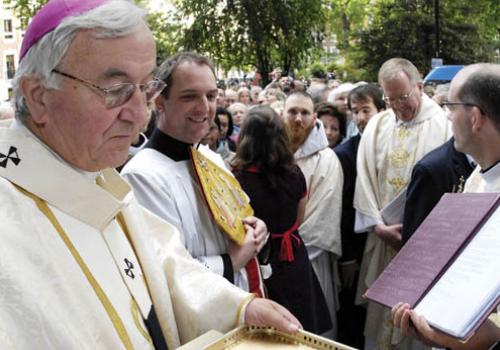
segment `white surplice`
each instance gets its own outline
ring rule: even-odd
[[[358,286],[358,303],[362,302],[360,297],[375,280],[395,254],[394,250],[383,242],[372,230],[374,225],[383,222],[380,211],[385,206],[403,190],[409,183],[413,166],[427,153],[446,142],[451,136],[450,124],[443,110],[433,101],[424,94],[420,110],[415,118],[408,122],[398,121],[392,109],[380,113],[370,119],[361,138],[357,160],[357,176],[354,200],[356,211],[356,232],[369,231],[363,258]],[[413,345],[406,341],[400,347],[392,346],[400,340],[398,335],[393,336],[393,328],[389,309],[375,303],[368,302],[367,319],[365,330],[367,341],[370,349],[420,349],[419,344]]]
[[[153,304],[169,350],[213,328],[225,332],[237,325],[241,319],[240,312],[249,299],[249,294],[233,286],[224,279],[209,272],[188,254],[183,246],[174,227],[138,205],[127,183],[113,170],[106,170],[96,174],[83,173],[67,164],[22,126],[16,124],[12,129],[0,128],[0,242],[0,342],[2,348],[29,349],[123,349],[124,344],[114,326],[114,321],[95,291],[99,287],[115,310],[133,347],[137,349],[152,349],[143,320]],[[65,244],[53,221],[35,205],[34,199],[18,188],[14,184],[44,201],[67,236],[73,248]],[[85,265],[94,279],[94,283],[83,274]],[[124,226],[120,226],[116,219],[118,213],[122,214]],[[81,263],[74,257],[75,253],[81,257]]]
[[[222,276],[225,271],[221,254],[227,253],[228,240],[215,223],[204,199],[202,190],[197,182],[191,160],[175,161],[155,149],[147,148],[141,151],[128,162],[122,171],[122,175],[132,186],[139,203],[176,227],[181,232],[181,239],[187,249],[192,255],[213,272]],[[245,290],[249,290],[246,270],[234,271],[234,284]],[[199,151],[217,163],[221,168],[225,168],[223,161],[218,155],[205,146],[200,146]]]
[[[472,193],[495,192],[500,192],[500,162],[499,162],[484,173],[481,170],[481,169],[478,165],[473,172],[469,177],[466,182],[464,190],[465,193]],[[500,328],[500,304],[497,308],[497,312],[492,314],[489,318]]]
[[[329,148],[322,122],[317,120],[307,139],[296,152],[294,156],[297,163],[305,177],[308,191],[304,219],[299,228],[300,234],[307,248],[310,259],[324,293],[329,310],[333,325],[333,330],[324,336],[336,339],[336,311],[338,304],[337,288],[339,284],[339,279],[337,269],[337,260],[342,254],[341,248],[340,227],[342,200],[343,177],[341,165],[333,150]]]

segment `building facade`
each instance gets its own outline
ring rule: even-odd
[[[18,64],[20,47],[25,30],[21,30],[21,23],[11,10],[7,9],[2,0],[0,2],[0,106],[9,102],[7,102],[13,94],[12,81]]]

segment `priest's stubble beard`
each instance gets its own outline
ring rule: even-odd
[[[311,131],[314,126],[314,122],[309,125],[305,126],[299,123],[292,124],[287,124],[287,132],[289,137],[291,149],[294,154],[305,141],[309,135]]]

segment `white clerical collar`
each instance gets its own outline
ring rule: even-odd
[[[490,184],[500,179],[500,161],[494,165],[490,167],[484,171],[481,171],[480,174],[485,182],[488,184]]]

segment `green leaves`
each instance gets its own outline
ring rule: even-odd
[[[228,1],[185,0],[178,2],[179,10],[186,16],[191,15],[194,21],[184,32],[184,44],[186,48],[192,48],[199,47],[203,53],[209,54],[222,68],[239,67],[252,65],[260,71],[265,79],[272,68],[279,66],[285,71],[289,71],[307,58],[309,51],[319,46],[324,29],[326,19],[322,0],[236,0]]]

